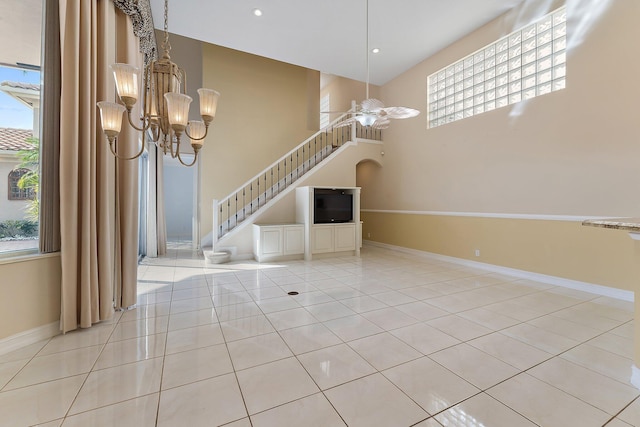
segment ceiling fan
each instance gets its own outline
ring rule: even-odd
[[[369,98],[369,78],[370,74],[369,59],[370,52],[369,47],[369,0],[366,0],[366,92],[366,99],[356,106],[356,110],[351,117],[332,126],[334,128],[352,125],[355,121],[364,126],[369,126],[374,129],[385,129],[389,127],[390,119],[402,119],[411,118],[416,116],[421,112],[418,110],[401,106],[385,107],[382,101],[374,98]],[[344,114],[350,112],[337,112],[331,111],[322,113],[339,113]]]

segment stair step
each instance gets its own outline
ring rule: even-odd
[[[230,217],[217,226],[218,238],[221,238],[239,225],[246,219],[262,208],[266,204],[287,188],[291,186],[313,168],[324,160],[331,154],[340,147],[336,145],[327,145],[321,150],[317,152],[297,167],[292,170],[277,182],[273,184],[251,200],[242,207],[242,201],[236,202],[230,202],[230,206],[234,206],[235,203],[241,203],[237,213],[233,213]]]

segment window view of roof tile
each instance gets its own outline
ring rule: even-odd
[[[8,128],[0,128],[0,151],[10,151],[29,150],[34,146],[26,140],[32,137],[32,130]]]
[[[6,81],[2,81],[0,85],[1,86],[9,87],[19,89],[32,90],[39,91],[41,87],[37,84],[28,83],[20,82]]]
[[[35,117],[37,117],[40,99],[40,85],[32,83],[11,81],[2,81],[0,84],[0,92],[3,92],[26,106],[34,109]],[[37,124],[37,120],[33,122]]]

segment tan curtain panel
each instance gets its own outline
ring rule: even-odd
[[[117,160],[116,165],[116,245],[117,251],[116,258],[117,264],[115,282],[115,309],[130,307],[136,303],[137,295],[138,229],[138,205],[138,160]],[[139,40],[134,34],[131,19],[121,11],[116,10],[116,62],[134,65],[140,69],[144,69],[143,55],[139,50]],[[125,157],[130,157],[136,154],[141,143],[141,133],[137,131],[124,122],[119,139],[118,149]],[[141,117],[142,113],[141,108],[142,102],[138,102],[135,107],[133,117]]]
[[[58,0],[45,0],[45,21],[43,38],[44,44],[42,98],[42,120],[40,141],[41,153],[40,212],[40,237],[39,242],[40,252],[45,253],[56,252],[60,250],[59,179],[59,164],[60,86],[60,37],[59,28],[60,22],[58,4]]]
[[[157,248],[157,256],[166,255],[167,251],[167,244],[166,221],[165,211],[164,190],[164,167],[163,158],[164,156],[162,150],[157,149],[156,152],[156,199],[156,226]]]
[[[97,100],[114,100],[115,92],[108,66],[119,58],[128,57],[129,46],[116,38],[119,21],[128,19],[123,14],[117,15],[111,0],[60,0],[61,79],[60,116],[60,198],[62,285],[61,306],[61,330],[65,332],[81,327],[88,327],[97,322],[111,318],[114,311],[114,296],[118,296],[117,306],[132,304],[131,295],[135,296],[137,276],[137,183],[131,175],[137,176],[137,162],[116,161],[111,154],[100,127],[99,114],[96,106]],[[131,134],[124,132],[118,140],[118,147],[123,156],[135,149]]]
[[[153,193],[148,206],[148,218],[146,234],[148,243],[146,256],[155,257],[166,254],[166,227],[163,182],[163,154],[154,145],[148,145],[150,171],[148,191]],[[133,33],[139,40],[139,48],[143,56],[143,61],[146,66],[153,60],[157,59],[157,50],[155,33],[149,0],[112,0],[117,8],[131,18]],[[130,36],[131,32],[128,30],[126,34]]]

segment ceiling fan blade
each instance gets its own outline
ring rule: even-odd
[[[320,111],[320,114],[344,114],[351,113],[350,111]]]
[[[374,124],[373,122],[372,128],[378,130],[387,129],[389,126],[390,122],[391,121],[386,118],[381,117],[377,118]]]
[[[362,110],[366,111],[375,112],[380,110],[384,108],[384,104],[380,100],[371,98],[372,99],[366,99],[362,101],[361,106]]]
[[[411,118],[419,115],[420,111],[412,108],[397,106],[399,107],[389,107],[383,108],[381,112],[383,116],[393,119],[402,119]]]

